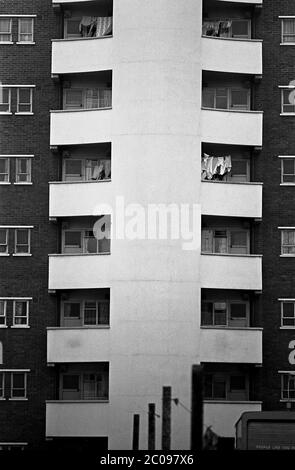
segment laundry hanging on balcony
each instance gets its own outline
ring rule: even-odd
[[[214,157],[204,153],[202,158],[201,167],[201,180],[221,180],[225,179],[226,175],[231,171],[232,166],[231,159],[230,155],[222,157]]]
[[[232,25],[232,21],[227,20],[225,21],[205,21],[202,27],[202,34],[206,36],[224,37],[228,37],[230,32],[230,29]]]
[[[101,37],[109,35],[112,33],[112,17],[99,17],[83,16],[79,26],[79,31],[83,37]]]

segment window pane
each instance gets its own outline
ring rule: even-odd
[[[215,302],[214,305],[214,319],[215,317],[214,324],[217,325],[226,325],[227,321],[226,322],[227,312],[226,303],[222,302]]]
[[[29,235],[28,230],[22,230],[20,229],[16,231],[17,237],[17,243],[20,244],[26,244],[28,243]]]
[[[81,232],[79,231],[73,232],[75,231],[66,231],[65,234],[65,245],[68,246],[81,247]]]
[[[214,102],[215,90],[213,89],[205,88],[207,89],[203,89],[202,95],[203,107],[214,108]]]
[[[247,167],[248,169],[247,161],[245,160],[232,160],[232,167],[231,171],[232,175],[247,175]]]
[[[82,19],[67,19],[67,36],[80,36],[79,28],[81,20]]]
[[[231,376],[230,379],[230,389],[231,391],[240,390],[245,390],[246,388],[246,380],[245,376]]]
[[[295,183],[295,175],[283,175],[283,182],[286,183]]]
[[[6,244],[7,238],[7,230],[5,229],[0,229],[0,244]]]
[[[235,20],[233,21],[232,22],[232,36],[235,37],[249,37],[249,25],[248,20]]]
[[[226,397],[226,382],[225,378],[218,377],[216,378],[215,376],[214,381],[214,390],[213,392],[214,398],[219,399],[225,399]]]
[[[69,317],[80,318],[80,303],[67,303],[65,304],[64,305],[64,315],[65,317]]]
[[[27,314],[27,302],[25,301],[16,301],[15,304],[15,316],[26,316]]]
[[[201,307],[201,313],[202,325],[213,325],[213,303],[209,302],[202,302]]]
[[[84,315],[84,324],[89,325],[95,325],[96,323],[96,302],[85,302]]]
[[[242,304],[234,303],[230,305],[231,313],[231,319],[245,319],[247,314],[246,304],[240,303]]]
[[[204,378],[204,398],[213,398],[213,379],[212,375],[205,375]]]
[[[65,173],[68,175],[82,176],[82,161],[80,160],[68,159],[66,160],[65,161]]]
[[[295,40],[295,20],[293,19],[285,19],[282,21],[283,33],[283,42],[294,42]]]
[[[109,304],[105,302],[103,303],[98,304],[98,309],[99,315],[98,320],[98,324],[105,325],[109,324]]]
[[[228,94],[228,90],[225,88],[217,88],[216,93],[216,108],[221,109],[227,109],[228,105],[228,97],[227,99]]]
[[[247,246],[247,233],[245,232],[231,232],[231,246]]]
[[[240,89],[241,90],[231,90],[231,106],[235,108],[245,109],[248,108],[248,90],[244,90]]]
[[[10,98],[10,92],[9,88],[4,88],[0,87],[0,112],[9,112],[10,110],[10,102],[9,104]]]
[[[19,91],[19,102],[23,104],[27,104],[30,103],[31,90],[28,88],[20,88]]]
[[[31,33],[32,31],[32,19],[20,19],[19,22],[19,29],[20,33]]]
[[[7,173],[8,171],[8,160],[6,159],[1,158],[0,161],[0,174]]]
[[[5,301],[0,301],[0,316],[6,315],[5,314]]]
[[[294,317],[294,303],[288,302],[284,302],[283,305],[283,313],[284,317]]]
[[[66,390],[74,390],[78,391],[79,389],[79,375],[63,375],[63,389]]]
[[[25,377],[24,373],[13,373],[13,388],[24,389],[25,385]]]
[[[0,19],[0,34],[5,33],[10,33],[10,26],[11,20],[9,19],[2,19],[4,18]]]
[[[285,160],[283,160],[283,173],[285,174],[289,174],[294,175],[294,166],[295,160],[291,159]]]
[[[76,109],[74,108],[79,108],[83,107],[83,95],[81,90],[66,90],[65,93],[65,102],[66,108],[71,108]]]

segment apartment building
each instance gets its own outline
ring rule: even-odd
[[[294,350],[295,298],[292,280],[295,234],[292,196],[294,181],[293,131],[295,79],[292,68],[295,40],[295,12],[292,0],[76,0],[0,0],[0,257],[0,449],[131,449],[134,413],[140,415],[139,449],[148,449],[148,403],[156,404],[156,448],[161,449],[162,388],[172,387],[171,420],[171,449],[188,449],[190,445],[191,365],[203,364],[204,426],[230,442],[234,443],[235,423],[243,412],[291,408],[295,390]],[[139,237],[131,217],[148,213],[152,204],[175,208],[188,207],[196,243],[188,249],[182,237],[148,237],[146,226]]]

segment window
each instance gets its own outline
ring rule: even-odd
[[[64,37],[67,38],[81,38],[80,28],[81,18],[82,17],[77,18],[73,17],[69,18],[66,18],[64,24]]]
[[[12,42],[12,19],[10,18],[0,18],[0,43],[3,42]]]
[[[6,324],[6,319],[7,301],[5,300],[0,300],[0,326],[5,326]]]
[[[225,175],[226,177],[225,179],[228,181],[235,182],[233,181],[240,182],[246,182],[250,181],[250,161],[247,159],[232,159],[232,164],[231,171]]]
[[[64,161],[64,174],[63,179],[66,181],[95,181],[107,179],[111,178],[111,159],[79,159],[65,158]]]
[[[81,239],[82,235],[81,231],[67,230],[64,233],[64,253],[81,253],[82,251],[82,243]]]
[[[289,374],[282,374],[281,377],[281,399],[284,400],[295,401],[295,375]]]
[[[33,89],[28,87],[21,87],[17,89],[17,113],[32,113],[33,92]]]
[[[64,171],[65,175],[64,177],[65,181],[79,181],[81,180],[83,175],[82,164],[82,160],[74,159],[65,159],[64,162]]]
[[[214,19],[203,21],[202,34],[208,36],[228,38],[238,38],[251,39],[251,21],[247,19],[230,19],[228,20]]]
[[[26,398],[27,390],[26,392],[27,382],[27,374],[23,372],[15,372],[11,373],[11,398],[19,399]]]
[[[13,325],[19,327],[28,326],[29,322],[29,301],[25,300],[17,300],[13,301]]]
[[[18,23],[18,41],[21,42],[33,42],[33,32],[34,22],[33,18],[19,18]]]
[[[30,254],[30,229],[16,229],[15,232],[15,254]]]
[[[212,301],[206,300],[202,301],[201,308],[201,322],[202,326],[224,326],[239,327],[241,328],[249,326],[249,312],[250,306],[249,302],[245,301],[240,301],[236,300],[234,301],[228,300]]]
[[[295,184],[295,158],[290,158],[286,159],[281,159],[281,183],[288,184]]]
[[[5,374],[4,372],[0,372],[0,398],[4,398],[4,388]]]
[[[69,88],[71,89],[65,88],[64,91],[64,110],[83,109],[95,109],[100,108],[111,107],[112,103],[112,90],[109,88],[102,87],[100,88],[91,88],[87,89]]]
[[[0,158],[0,183],[3,182],[9,182],[9,168],[10,170],[9,159],[7,158]]]
[[[228,253],[239,254],[249,254],[249,230],[223,229],[202,229],[202,253],[215,253],[224,254]]]
[[[282,35],[281,39],[282,43],[295,43],[295,18],[285,18],[281,20]]]
[[[8,252],[8,229],[6,229],[0,228],[0,255],[3,254],[7,254]]]
[[[16,182],[19,183],[26,183],[31,182],[31,159],[29,158],[17,158],[16,161]]]
[[[63,253],[68,254],[82,253],[86,254],[109,253],[110,251],[110,217],[108,216],[102,216],[98,219],[100,220],[104,217],[105,222],[100,226],[101,234],[98,228],[99,236],[96,237],[92,229],[68,230],[64,230],[63,235]]]
[[[249,399],[249,381],[247,376],[243,374],[236,372],[238,373],[225,374],[227,373],[220,373],[204,374],[204,398],[208,400],[218,400],[241,401],[245,401]]]
[[[214,88],[209,87],[203,88],[202,95],[202,106],[206,108],[220,109],[237,110],[250,110],[250,90],[246,88]]]
[[[84,325],[94,326],[99,325],[105,325],[109,324],[109,302],[105,301],[86,301],[84,305]]]
[[[70,367],[66,373],[62,373],[60,383],[61,383],[60,390],[60,394],[61,400],[104,400],[108,399],[109,363],[100,363],[98,366],[82,371],[80,366],[78,370],[75,366]]]
[[[281,301],[281,326],[284,327],[295,327],[295,301]]]
[[[294,256],[295,254],[295,230],[289,230],[285,229],[281,231],[281,254],[284,255],[290,255]]]
[[[0,85],[0,113],[11,113],[11,89],[8,87],[2,87]]]
[[[294,114],[295,112],[295,88],[282,88],[281,93],[282,108],[281,111],[282,114]]]

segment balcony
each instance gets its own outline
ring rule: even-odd
[[[110,407],[108,403],[89,402],[51,401],[46,402],[46,437],[75,437],[107,436],[109,433]]]
[[[201,42],[202,52],[202,69],[209,71],[235,73],[259,75],[262,75],[262,41],[249,39],[224,38],[220,37],[207,36],[202,38]]]
[[[262,289],[262,255],[244,255],[222,254],[202,254],[200,260],[201,288],[222,289],[235,289],[261,291]]]
[[[213,401],[204,401],[204,422],[212,427],[212,431],[219,435],[221,437],[235,437],[235,425],[242,413],[250,411],[261,411],[262,403],[257,401],[241,402]]]
[[[238,145],[255,146],[262,147],[263,112],[257,111],[241,111],[210,109],[202,109],[201,114],[201,133],[202,141],[208,143]]]
[[[47,328],[47,363],[80,363],[95,362],[99,357],[99,361],[110,362],[110,330],[105,327],[85,327],[81,328]]]
[[[200,362],[220,363],[262,364],[262,329],[258,328],[233,328],[201,327],[200,344]]]
[[[49,184],[49,216],[52,218],[62,217],[93,216],[94,208],[102,201],[107,202],[112,202],[113,193],[111,180],[99,180],[101,181],[87,182],[54,182]],[[80,196],[77,198],[77,193]]]
[[[52,75],[76,73],[94,72],[102,70],[114,69],[113,46],[112,36],[106,36],[104,37],[95,38],[67,39],[52,40]],[[78,56],[80,60],[76,60]]]
[[[262,217],[262,183],[238,183],[201,181],[201,208],[202,215],[211,215],[237,217],[260,218]]]
[[[51,120],[50,143],[51,146],[85,144],[111,141],[110,137],[112,132],[112,113],[111,108],[102,108],[98,109],[65,110],[51,111]]]

